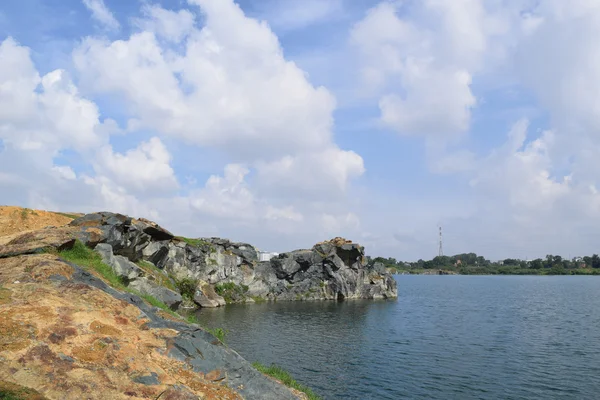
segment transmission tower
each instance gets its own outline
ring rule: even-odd
[[[439,254],[438,254],[440,257],[443,256],[443,249],[442,232],[442,228],[443,227],[439,226]]]

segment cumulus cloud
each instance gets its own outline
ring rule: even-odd
[[[116,30],[120,28],[120,24],[116,19],[113,14],[106,6],[103,0],[82,0],[85,7],[91,11],[93,18],[103,25],[108,29],[112,30]]]
[[[54,70],[41,78],[31,61],[28,49],[19,45],[13,39],[9,38],[0,43],[0,57],[8,62],[0,64],[0,137],[6,143],[21,149],[43,149],[54,154],[61,148],[84,150],[101,144],[106,140],[101,133],[98,108],[94,103],[80,96],[78,90],[68,77],[64,70]]]
[[[506,29],[502,18],[487,12],[480,0],[443,1],[430,0],[416,3],[409,7],[400,2],[382,2],[368,11],[363,19],[356,23],[350,33],[350,41],[356,48],[361,58],[363,77],[374,92],[381,95],[379,103],[382,123],[402,134],[446,137],[467,132],[470,126],[471,113],[478,103],[472,89],[473,75],[480,71],[485,56],[489,56],[492,48],[490,38]]]
[[[115,153],[110,146],[103,147],[98,154],[96,166],[97,173],[109,176],[113,181],[134,191],[145,193],[149,191],[158,192],[167,192],[177,188],[178,184],[173,170],[170,165],[171,155],[159,138],[153,137],[149,141],[140,143],[138,147],[128,151],[124,154]]]
[[[246,158],[267,157],[273,152],[293,152],[321,147],[331,144],[332,112],[335,106],[335,99],[324,87],[312,87],[303,72],[292,62],[285,60],[279,42],[267,25],[246,17],[240,8],[231,1],[195,1],[204,13],[205,23],[202,29],[194,29],[185,43],[185,51],[180,54],[167,51],[157,41],[153,31],[132,35],[128,40],[111,42],[88,38],[75,53],[75,63],[85,82],[98,92],[114,92],[125,96],[135,108],[131,110],[141,127],[152,127],[202,146],[219,146],[237,156],[242,155]],[[156,19],[164,18],[164,14],[157,14]]]
[[[183,9],[176,12],[174,11],[165,9],[158,5],[145,4],[142,7],[143,18],[134,18],[133,22],[140,30],[153,32],[158,36],[173,42],[179,42],[191,32],[195,24],[195,15],[188,10]]]

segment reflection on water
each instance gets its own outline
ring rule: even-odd
[[[223,308],[201,310],[197,315],[204,325],[230,330],[227,343],[250,361],[279,364],[326,399],[527,399],[570,399],[595,398],[600,388],[600,295],[600,277],[480,277],[458,276],[398,276],[399,301],[285,302],[227,306]]]

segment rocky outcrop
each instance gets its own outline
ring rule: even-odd
[[[161,271],[173,281],[191,280],[197,285],[192,299],[201,307],[215,307],[230,302],[245,302],[257,299],[284,300],[352,299],[357,298],[380,299],[397,297],[396,283],[390,274],[380,265],[368,265],[364,253],[364,248],[358,244],[339,238],[317,244],[311,250],[300,250],[281,254],[266,262],[258,262],[258,252],[252,245],[216,238],[185,239],[177,237],[151,221],[133,218],[118,214],[105,212],[86,215],[71,222],[70,227],[78,229],[76,236],[90,247],[96,247],[116,273],[126,279],[138,290],[145,292],[149,291],[143,283],[153,284],[132,263],[142,260],[150,263]],[[176,298],[169,305],[176,306]]]
[[[138,296],[114,289],[88,271],[62,260],[59,256],[47,253],[19,255],[0,259],[0,388],[20,393],[28,393],[40,399],[158,399],[165,400],[188,399],[297,399],[302,397],[281,384],[261,374],[239,355],[197,325],[187,323],[147,304]],[[122,272],[131,276],[141,273],[127,264]]]
[[[182,296],[175,291],[169,289],[159,282],[155,280],[150,280],[146,271],[125,257],[118,255],[115,256],[111,245],[106,243],[100,243],[96,245],[95,249],[101,256],[103,261],[112,268],[113,272],[130,288],[142,294],[151,295],[164,303],[172,309],[177,309],[183,300]]]

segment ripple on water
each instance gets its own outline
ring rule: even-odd
[[[311,387],[326,399],[548,399],[595,399],[600,391],[600,295],[600,279],[593,277],[493,277],[397,276],[400,298],[396,301],[286,302],[233,306],[199,312],[199,319],[209,326],[229,329],[228,343],[249,360],[269,364],[274,362],[285,368],[301,382]]]

